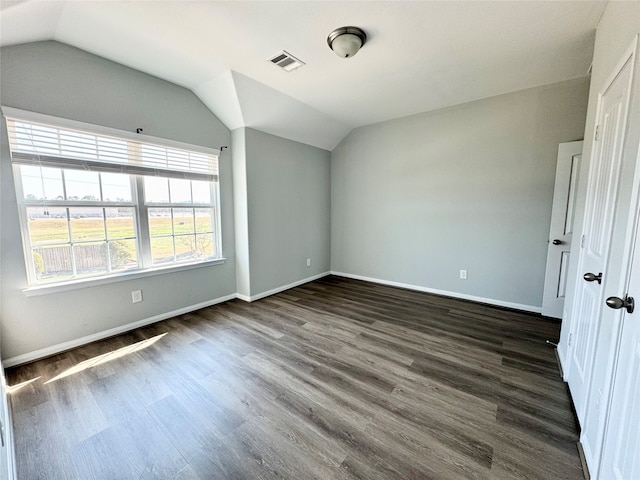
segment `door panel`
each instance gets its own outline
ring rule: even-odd
[[[562,300],[562,304],[564,304],[564,299],[566,296],[566,290],[568,269],[570,253],[565,251],[566,252],[562,252],[560,260],[560,268],[558,286],[556,292],[556,298]]]
[[[575,196],[577,188],[577,180],[583,142],[579,141],[559,144],[549,237],[542,309],[542,315],[562,319],[564,306],[566,277],[572,239],[575,204]]]
[[[612,227],[614,203],[618,177],[616,173],[619,169],[619,155],[623,134],[623,92],[613,91],[614,98],[609,102],[610,109],[605,110],[602,125],[602,136],[600,154],[600,162],[598,162],[595,180],[595,197],[591,217],[589,221],[590,229],[588,240],[585,246],[587,255],[593,262],[604,263],[609,245],[610,232]],[[624,74],[630,75],[630,66],[628,63],[618,80],[621,84],[625,79]],[[603,103],[610,98],[605,96]]]
[[[589,352],[593,349],[593,344],[595,337],[595,333],[594,322],[588,321],[598,314],[599,295],[595,294],[593,289],[584,289],[582,292],[582,297],[578,302],[581,307],[582,315],[578,318],[573,337],[575,338],[575,346],[572,350],[572,363],[575,367],[575,374],[581,383],[586,383],[587,380]]]
[[[569,190],[567,193],[567,203],[564,232],[566,234],[572,234],[575,215],[576,193],[577,193],[579,170],[582,157],[582,153],[578,155],[574,154],[571,158],[571,166],[569,186]],[[576,144],[576,149],[579,148],[581,152],[583,147],[583,142],[571,142]]]
[[[612,397],[606,429],[601,468],[599,478],[631,479],[640,477],[640,316],[640,258],[640,239],[636,230],[635,246],[628,287],[626,291],[628,296],[634,297],[637,306],[632,314],[622,310],[622,330],[614,380]]]
[[[610,250],[623,248],[622,239],[617,239],[618,244],[611,244],[622,158],[622,149],[625,133],[634,61],[634,56],[631,52],[615,76],[600,96],[597,119],[597,136],[593,145],[594,156],[591,161],[585,215],[583,246],[580,256],[574,308],[571,320],[571,341],[567,378],[580,424],[584,423],[595,352],[595,340],[598,333],[603,301],[603,287],[607,280],[606,275]],[[602,284],[596,281],[587,282],[581,278],[585,273],[603,274]]]

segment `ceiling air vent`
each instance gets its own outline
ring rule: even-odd
[[[306,64],[289,53],[283,50],[282,52],[269,59],[269,61],[278,66],[284,70],[290,72],[299,68]]]

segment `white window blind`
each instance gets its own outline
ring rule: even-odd
[[[12,159],[14,163],[100,171],[115,171],[123,173],[211,181],[218,181],[218,155],[207,149],[191,149],[174,146],[177,142],[149,141],[147,137],[142,140],[131,138],[134,134],[127,132],[111,135],[112,130],[107,134],[86,129],[78,129],[35,121],[24,117],[38,116],[30,113],[3,107]],[[68,121],[64,123],[78,123]]]

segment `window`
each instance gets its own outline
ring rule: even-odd
[[[29,282],[35,285],[155,269],[168,266],[201,263],[221,258],[218,198],[217,151],[195,147],[138,135],[104,129],[108,134],[66,127],[77,123],[2,107],[7,123]]]
[[[215,255],[215,212],[211,205],[212,193],[207,182],[179,179],[144,177],[145,202],[147,207],[150,242],[151,258],[152,264],[164,264],[182,260],[208,258]]]
[[[28,249],[28,263],[31,267],[32,283],[63,280],[84,276],[102,275],[139,268],[136,204],[133,200],[130,175],[21,165],[15,165],[15,171],[20,193],[21,216],[26,222],[25,242]]]

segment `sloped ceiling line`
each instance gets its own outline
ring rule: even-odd
[[[172,0],[157,2],[131,0],[95,1],[50,0],[0,1],[0,46],[46,40],[59,41],[190,89],[231,129],[246,126],[330,150],[353,128],[524,89],[584,76],[592,56],[595,29],[607,1],[448,1],[359,1],[249,1],[237,2],[206,0],[195,2]],[[357,25],[366,31],[369,39],[361,51],[351,59],[338,58],[326,45],[327,34],[342,25]],[[288,74],[267,60],[283,48],[302,59],[307,66]]]

